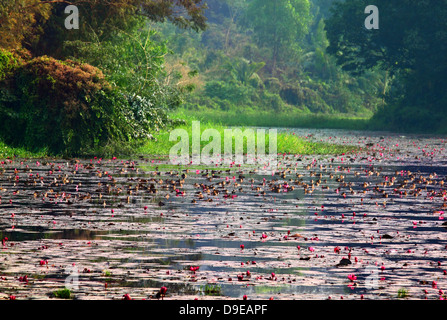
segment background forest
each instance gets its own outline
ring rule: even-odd
[[[159,31],[159,39],[166,39],[174,54],[167,59],[171,65],[182,66],[183,79],[196,89],[193,95],[189,96],[184,107],[190,110],[198,110],[209,109],[240,112],[257,111],[265,111],[291,113],[320,113],[370,116],[382,106],[388,89],[388,79],[385,71],[379,70],[370,70],[361,75],[352,76],[337,65],[335,57],[328,54],[329,41],[327,37],[326,20],[331,14],[329,10],[335,0],[311,0],[276,1],[260,0],[249,1],[243,0],[211,0],[207,2],[209,9],[205,12],[208,28],[202,33],[179,29],[169,24],[155,25],[154,28]],[[188,74],[197,76],[193,80],[184,76]]]
[[[128,153],[155,136],[192,118],[228,125],[253,125],[291,127],[326,127],[440,133],[446,132],[443,123],[447,116],[446,78],[447,58],[447,0],[431,0],[419,2],[410,0],[389,1],[376,0],[375,4],[380,10],[380,30],[368,30],[364,27],[366,0],[306,0],[109,0],[105,1],[91,0],[55,1],[23,0],[12,1],[0,0],[0,141],[6,145],[53,154],[108,154],[117,152]],[[80,30],[67,30],[64,25],[68,3],[79,7]]]

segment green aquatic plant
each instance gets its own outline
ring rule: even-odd
[[[112,276],[112,272],[111,272],[108,270],[104,270],[103,273],[103,275],[107,277],[111,277]]]
[[[400,288],[398,291],[398,298],[404,298],[408,297],[408,290],[404,288]]]
[[[205,294],[203,295],[220,296],[222,295],[222,289],[220,285],[216,284],[206,284],[205,286],[201,286],[201,291]]]
[[[70,299],[72,298],[72,294],[70,290],[67,288],[63,288],[65,289],[60,289],[53,292],[53,296],[56,298],[65,299]]]

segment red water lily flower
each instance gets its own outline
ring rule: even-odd
[[[48,260],[40,260],[40,262],[39,262],[42,267],[43,265],[48,264]]]
[[[167,287],[163,286],[162,286],[156,296],[158,300],[161,296],[162,299],[162,301],[165,296],[167,291]]]
[[[349,274],[348,277],[349,280],[353,281],[357,280],[357,277],[353,274]]]

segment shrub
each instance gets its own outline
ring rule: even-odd
[[[278,78],[269,78],[265,80],[264,83],[266,89],[273,93],[279,93],[281,88],[281,84]]]
[[[283,100],[289,104],[296,106],[302,105],[304,101],[303,91],[299,89],[301,88],[291,86],[287,86],[283,88],[282,88],[280,92],[280,95]]]
[[[254,73],[256,74],[251,75],[253,76],[249,79],[249,84],[253,87],[259,89],[264,89],[264,84],[261,78],[258,74]]]
[[[332,112],[332,107],[328,106],[319,93],[309,88],[303,88],[304,104],[311,112],[318,113],[323,113]]]
[[[211,81],[205,84],[205,94],[212,98],[216,97],[222,100],[227,100],[233,103],[238,103],[240,104],[249,102],[250,98],[250,89],[253,89],[237,83],[233,81],[226,82],[222,81]]]
[[[20,63],[20,59],[15,55],[12,53],[1,48],[0,49],[0,81],[4,80],[14,69],[18,67]]]
[[[61,299],[70,299],[72,298],[72,294],[70,290],[67,288],[63,288],[65,289],[60,289],[53,292],[53,297]]]
[[[278,94],[271,93],[264,90],[263,95],[263,103],[267,109],[272,109],[276,111],[281,111],[284,107],[284,102]]]
[[[155,106],[152,103],[147,97],[142,97],[135,94],[126,95],[127,99],[128,109],[124,110],[126,122],[132,126],[133,138],[136,139],[145,139],[151,137],[150,132],[153,131],[157,131],[171,122],[165,110],[165,109]]]
[[[16,68],[12,75],[0,82],[0,86],[9,98],[0,103],[0,119],[3,123],[1,133],[5,142],[34,150],[47,147],[50,152],[55,154],[62,153],[71,155],[91,152],[112,142],[120,141],[128,143],[146,134],[150,128],[148,121],[153,115],[146,104],[134,97],[127,97],[116,89],[111,87],[100,70],[87,64],[78,63],[70,60],[61,61],[44,56],[32,60]]]
[[[397,103],[397,104],[388,106],[379,110],[373,117],[370,124],[375,128],[386,130],[392,127],[394,130],[402,132],[416,132],[420,133],[427,132],[443,132],[443,121],[446,117],[445,113],[441,112],[434,114],[429,110],[419,106],[405,105]]]

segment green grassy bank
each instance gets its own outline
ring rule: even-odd
[[[318,142],[312,142],[288,133],[282,133],[278,132],[277,137],[277,153],[283,153],[298,154],[303,155],[316,154],[320,155],[327,154],[338,154],[351,152],[356,150],[354,146],[337,145]],[[137,150],[137,154],[168,155],[172,147],[181,140],[170,141],[171,130],[167,130],[155,135],[156,140],[147,141],[142,147]],[[182,115],[183,119],[187,118],[186,124],[177,127],[177,129],[183,129],[188,133],[190,150],[191,149],[193,136],[192,131],[192,120],[200,120],[200,132],[202,133],[208,129],[213,129],[218,132],[221,140],[221,152],[223,154],[225,130],[230,126],[236,126],[237,124],[223,124],[197,117],[192,116],[186,117]],[[269,152],[269,131],[266,129],[266,136],[265,140],[266,152]],[[211,139],[205,141],[201,141],[200,151],[213,140]],[[232,149],[235,150],[236,137],[239,135],[235,135],[232,140]],[[246,138],[243,137],[244,145],[243,152],[247,153]],[[248,125],[245,124],[239,127],[243,133]],[[179,114],[174,115],[179,117]]]
[[[275,119],[274,117],[261,114],[242,114],[239,116],[222,113],[222,114],[210,112],[207,114],[198,114],[190,113],[186,116],[183,112],[179,111],[171,115],[172,118],[185,119],[185,124],[175,127],[178,129],[184,129],[188,134],[190,140],[189,145],[192,146],[192,122],[196,120],[200,121],[200,129],[201,133],[208,129],[215,129],[219,134],[221,138],[222,154],[224,143],[225,129],[232,126],[240,127],[243,133],[248,126],[283,127],[305,127],[305,123],[312,127],[316,127],[315,124],[321,124],[321,127],[330,127],[328,122],[331,122],[333,128],[342,127],[342,123],[346,124],[342,118],[336,119],[332,119],[323,116],[319,117],[315,116],[302,119],[298,123],[298,118],[288,117],[285,115],[278,115]],[[277,138],[277,152],[303,155],[316,154],[336,154],[347,153],[356,150],[355,147],[316,142],[311,142],[289,133],[278,133]],[[94,155],[99,157],[118,156],[148,156],[153,155],[168,156],[171,149],[178,141],[169,141],[171,131],[175,128],[166,128],[155,134],[154,135],[155,139],[146,141],[137,148],[122,148],[127,151],[118,152],[99,150],[93,154],[85,155],[86,158]],[[11,147],[0,141],[0,159],[11,158],[15,157],[20,158],[34,158],[63,157],[59,155],[50,154],[47,150],[43,150],[36,152],[32,152],[20,147]],[[359,126],[363,119],[351,119],[352,128]],[[267,129],[266,134],[266,152],[269,152],[269,136]],[[200,150],[211,142],[208,140],[201,142]],[[244,137],[244,153],[247,153],[246,140]],[[236,138],[233,136],[233,151],[235,148],[235,144]],[[321,123],[315,119],[322,119]]]
[[[369,125],[370,117],[366,116],[356,116],[340,114],[341,115],[325,114],[287,113],[279,113],[272,111],[247,111],[241,110],[240,112],[232,111],[226,111],[206,109],[200,110],[185,110],[181,109],[172,113],[170,117],[177,118],[182,118],[187,115],[203,122],[215,123],[228,126],[247,126],[270,127],[293,128],[341,129],[356,130],[365,130]]]

